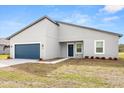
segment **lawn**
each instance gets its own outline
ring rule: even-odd
[[[0,55],[0,59],[7,59],[9,56],[10,55],[4,54],[2,55]]]
[[[51,87],[62,88],[83,88],[81,87],[88,88],[105,87],[109,88],[114,87],[124,87],[124,59],[115,60],[111,60],[87,59],[70,59],[63,62],[56,64],[52,64],[30,63],[18,65],[13,66],[4,68],[0,68],[0,87],[24,87],[28,88],[29,87],[38,87],[47,88]],[[124,53],[120,53],[121,57],[124,57],[123,54]]]
[[[124,52],[120,52],[119,54],[119,58],[124,59]]]

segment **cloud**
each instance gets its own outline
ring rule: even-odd
[[[113,13],[116,13],[124,9],[124,5],[105,5],[107,6],[103,6],[105,7],[99,10],[101,12]]]
[[[91,20],[90,16],[79,13],[74,13],[70,15],[69,15],[61,20],[63,21],[73,23],[81,25],[85,25],[89,23]]]
[[[109,17],[103,18],[103,22],[104,21],[108,22],[119,19],[119,17],[117,16],[112,16],[114,17]]]

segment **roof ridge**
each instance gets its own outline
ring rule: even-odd
[[[47,15],[43,16],[29,24],[20,30],[8,37],[5,39],[9,39],[20,33],[26,29],[37,23],[46,18],[50,21],[57,25],[58,26],[60,25],[58,23],[47,16],[45,16]]]
[[[35,21],[34,21],[20,30],[17,32],[6,38],[7,39],[9,39],[20,33],[26,29],[37,23],[46,18],[50,21],[57,25],[58,27],[60,22],[61,23],[66,24],[79,27],[84,28],[90,29],[98,31],[105,32],[111,34],[116,35],[120,37],[124,36],[121,34],[116,33],[108,31],[106,31],[94,28],[90,27],[83,26],[75,24],[65,22],[52,20],[51,18],[46,15],[45,15],[41,17]]]

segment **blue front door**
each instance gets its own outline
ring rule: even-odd
[[[69,44],[68,47],[68,57],[73,57],[74,55],[74,48],[73,44]]]

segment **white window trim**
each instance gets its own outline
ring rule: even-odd
[[[94,53],[97,54],[105,54],[105,40],[95,40],[94,43]],[[103,42],[103,52],[101,53],[97,53],[96,50],[96,42]]]
[[[75,47],[76,54],[82,54],[83,52],[83,43],[81,42],[77,42],[76,45],[76,49]],[[81,50],[81,52],[77,52],[77,44],[81,44],[82,45]]]

